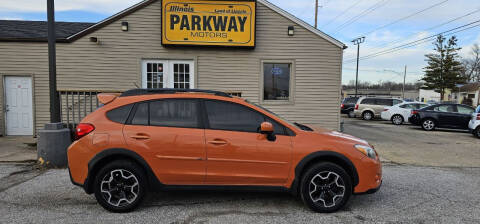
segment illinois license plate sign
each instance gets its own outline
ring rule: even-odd
[[[192,0],[162,0],[162,44],[167,45],[198,45],[221,46],[250,47],[255,47],[255,15],[256,3],[254,0],[250,1],[210,1],[206,0],[202,1]]]

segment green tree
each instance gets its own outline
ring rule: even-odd
[[[461,48],[457,47],[457,38],[453,35],[448,41],[441,35],[439,35],[434,43],[434,47],[435,53],[427,54],[425,56],[428,64],[425,68],[425,74],[422,79],[425,83],[423,89],[430,89],[441,94],[441,98],[443,101],[446,88],[447,89],[453,89],[456,84],[462,84],[466,82],[465,77],[461,74],[462,66],[458,52]]]

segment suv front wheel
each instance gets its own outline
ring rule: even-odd
[[[347,202],[352,193],[352,185],[350,177],[343,168],[335,164],[327,162],[322,162],[312,166],[304,173],[301,183],[300,194],[303,202],[314,211],[325,213],[334,212],[342,208]]]
[[[146,177],[142,168],[133,162],[126,160],[116,160],[102,167],[96,176],[94,182],[94,190],[95,196],[99,204],[106,209],[113,212],[129,212],[139,206],[146,193]]]

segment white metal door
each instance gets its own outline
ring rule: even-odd
[[[188,89],[191,88],[195,88],[194,83],[194,65],[193,61],[189,60],[146,60],[142,62],[142,88],[184,88]]]
[[[6,135],[33,135],[33,117],[32,94],[32,82],[31,77],[5,76],[5,91],[6,99],[5,103],[6,115]]]

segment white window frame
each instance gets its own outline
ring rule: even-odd
[[[142,88],[147,88],[147,64],[150,63],[163,63],[164,67],[163,68],[163,88],[173,88],[174,86],[174,68],[173,64],[177,63],[182,64],[188,64],[190,68],[189,69],[190,74],[189,75],[190,80],[189,81],[189,85],[191,89],[195,88],[196,79],[195,70],[195,65],[194,60],[142,60],[142,69],[141,73],[142,78],[141,83],[142,81]]]
[[[293,105],[295,101],[295,70],[296,72],[295,65],[295,60],[275,59],[270,59],[266,60],[261,60],[260,63],[260,78],[259,84],[260,82],[259,90],[260,88],[259,100],[260,104],[265,105],[282,105],[286,104]],[[287,100],[264,100],[264,65],[265,63],[282,64],[291,64],[290,69],[289,90],[289,99]]]

